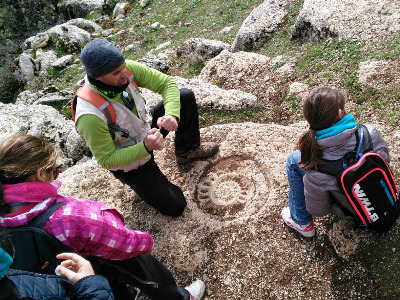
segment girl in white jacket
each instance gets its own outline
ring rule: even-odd
[[[282,218],[286,224],[306,237],[311,237],[315,235],[315,230],[313,222],[313,216],[323,216],[332,212],[342,218],[353,220],[355,212],[338,185],[336,177],[315,171],[318,164],[322,163],[321,159],[334,160],[341,158],[349,151],[353,151],[356,145],[356,135],[357,125],[353,116],[346,113],[344,108],[345,100],[343,95],[335,89],[327,87],[321,87],[312,91],[303,103],[303,115],[311,127],[303,134],[299,140],[297,147],[299,149],[289,154],[286,163],[287,176],[290,185],[288,206],[282,209]],[[366,125],[371,136],[374,151],[382,156],[386,162],[390,161],[388,146],[374,126]]]

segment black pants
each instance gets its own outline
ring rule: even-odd
[[[130,186],[141,199],[157,210],[162,214],[174,217],[180,216],[183,212],[186,206],[186,201],[180,188],[170,182],[160,170],[152,157],[151,160],[138,168],[127,172],[121,170],[117,171],[111,171],[114,176],[122,182]],[[197,148],[200,144],[200,137],[197,107],[195,97],[192,91],[188,89],[180,89],[181,101],[181,109],[179,125],[175,137],[175,153],[182,154],[192,149]],[[151,111],[153,116],[152,127],[156,127],[156,123],[158,118],[164,115],[165,112],[163,102],[159,102]],[[164,137],[169,133],[165,129],[161,130]]]
[[[175,217],[180,216],[183,212],[186,206],[186,200],[180,188],[168,181],[168,180],[158,167],[152,156],[148,162],[136,169],[126,172],[122,170],[116,171],[111,171],[114,176],[122,182],[130,186],[141,199],[164,215]]]
[[[96,267],[95,272],[106,277],[109,282],[114,294],[116,300],[131,300],[126,284],[138,288],[148,297],[152,300],[189,300],[190,296],[187,290],[178,286],[169,270],[158,260],[153,256],[149,254],[145,254],[122,261],[110,261],[104,260],[103,263],[92,263]],[[158,284],[155,287],[154,283]]]
[[[200,146],[200,137],[198,115],[198,111],[195,96],[193,92],[189,89],[184,88],[180,90],[180,100],[181,104],[180,117],[178,128],[175,135],[175,150],[176,154],[184,154],[190,150],[194,149]],[[163,100],[151,109],[152,118],[152,122],[151,127],[157,127],[156,123],[159,117],[164,116],[165,112],[163,104]],[[161,132],[165,138],[169,132],[167,130],[163,129],[162,128]]]

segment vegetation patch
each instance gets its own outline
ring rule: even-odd
[[[260,115],[264,113],[264,106],[260,106],[256,108],[245,108],[240,110],[234,111],[218,110],[210,108],[199,107],[199,119],[200,127],[206,127],[217,124],[241,123],[242,122],[257,122],[264,117]]]

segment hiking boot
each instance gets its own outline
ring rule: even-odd
[[[295,223],[291,217],[289,207],[284,207],[281,213],[281,214],[284,221],[288,226],[294,229],[304,236],[307,237],[313,237],[315,234],[315,230],[313,222],[310,223],[305,225],[302,225]]]
[[[191,284],[187,287],[184,288],[189,292],[190,296],[190,300],[199,300],[202,298],[205,291],[205,286],[204,282],[200,280],[197,280]]]
[[[209,157],[212,156],[218,152],[219,146],[217,143],[213,142],[204,142],[197,148],[193,150],[191,150],[185,154],[181,155],[176,155],[176,162],[179,164],[185,164],[191,161]]]

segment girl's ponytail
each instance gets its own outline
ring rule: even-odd
[[[315,134],[314,130],[310,129],[302,135],[299,140],[297,146],[301,153],[301,160],[298,165],[303,169],[306,170],[313,168],[317,164],[321,162],[321,158],[322,152],[317,143],[315,138]]]

